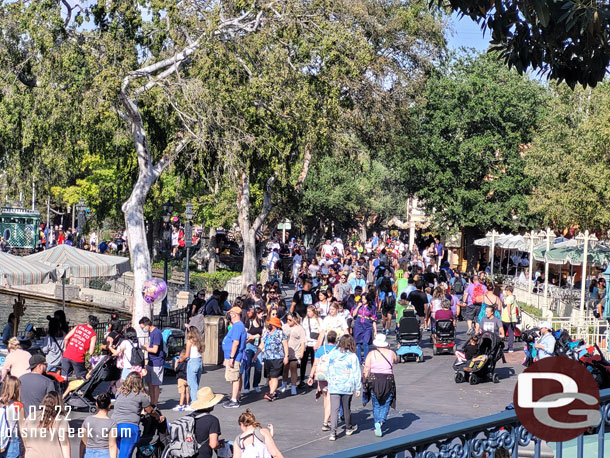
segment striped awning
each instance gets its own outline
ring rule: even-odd
[[[65,271],[65,277],[87,278],[106,277],[118,276],[130,270],[130,259],[124,257],[99,254],[62,244],[47,250],[27,256],[26,259],[41,262],[48,265],[56,267],[61,275],[61,271]]]
[[[33,260],[29,260],[23,257],[15,256],[4,252],[0,252],[0,285],[25,285],[46,283],[50,281],[55,281],[56,277],[56,269],[52,266],[47,265]]]

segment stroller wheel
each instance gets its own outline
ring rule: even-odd
[[[97,410],[96,406],[89,406],[89,409],[88,409],[90,413],[94,414],[98,411]]]
[[[463,383],[465,380],[464,374],[461,372],[457,372],[455,376],[455,382],[458,383]]]
[[[479,381],[477,376],[474,374],[470,374],[470,376],[469,381],[470,385],[474,385],[478,384]]]
[[[500,381],[499,377],[497,373],[494,373],[492,377],[493,384],[494,383],[499,383]]]

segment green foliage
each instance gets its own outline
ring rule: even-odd
[[[547,114],[525,155],[526,174],[535,184],[530,203],[532,210],[539,214],[545,225],[561,230],[575,227],[592,231],[606,232],[610,227],[610,211],[604,203],[610,199],[610,167],[607,162],[610,152],[610,86],[606,82],[593,89],[576,89],[572,91],[564,85],[552,86],[552,95],[547,104]]]
[[[543,313],[542,309],[536,307],[531,305],[529,305],[523,302],[518,301],[519,308],[524,312],[528,313],[528,314],[540,319],[544,318],[543,317]]]
[[[448,232],[452,228],[467,228],[512,230],[533,225],[529,217],[527,197],[531,190],[532,182],[524,173],[523,148],[531,141],[533,132],[544,113],[545,91],[539,84],[508,69],[491,53],[477,56],[466,55],[455,59],[447,69],[428,82],[424,103],[420,108],[419,128],[422,142],[419,155],[409,158],[404,164],[410,175],[412,189],[423,202],[429,213],[435,217],[440,230]]]
[[[110,291],[111,289],[111,285],[106,282],[103,278],[95,278],[90,280],[89,284],[89,288],[104,291]]]
[[[208,273],[194,272],[190,273],[190,279],[191,287],[196,290],[204,289],[209,292],[213,291],[215,289],[221,290],[225,288],[227,281],[242,274],[240,272],[224,271],[220,271],[215,273]]]
[[[503,59],[522,74],[529,68],[548,74],[550,78],[560,81],[565,80],[572,88],[577,84],[595,86],[604,79],[610,60],[610,45],[607,39],[607,35],[610,24],[610,6],[605,2],[584,2],[569,0],[550,1],[538,0],[524,0],[496,2],[464,0],[450,0],[449,5],[451,10],[474,20],[491,34],[491,49],[499,50]],[[440,6],[448,3],[442,0],[436,0]]]

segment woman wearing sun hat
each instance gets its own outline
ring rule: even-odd
[[[382,434],[381,427],[386,420],[389,412],[390,407],[396,408],[396,387],[393,372],[393,365],[398,362],[398,358],[394,351],[389,348],[389,345],[384,334],[378,333],[372,343],[376,348],[368,354],[364,364],[363,376],[365,383],[363,403],[370,397],[373,405],[373,414],[375,425],[375,435],[381,438]]]
[[[219,437],[221,433],[219,419],[211,414],[216,404],[222,400],[224,396],[221,394],[214,394],[210,387],[203,387],[197,391],[197,399],[190,404],[195,412],[192,414],[195,418],[195,434],[197,443],[202,444],[199,448],[197,458],[212,458],[215,449],[219,446]]]
[[[288,364],[289,360],[288,356],[289,352],[286,334],[282,330],[282,324],[279,318],[275,317],[271,317],[267,322],[267,328],[262,337],[257,352],[253,359],[254,363],[261,352],[264,360],[264,373],[269,382],[269,393],[263,396],[269,401],[273,401],[277,399],[277,395],[276,391],[278,384],[278,378],[282,373],[284,364]]]

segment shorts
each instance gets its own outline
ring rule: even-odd
[[[234,364],[232,368],[227,364],[227,366],[225,366],[225,380],[228,382],[234,382],[239,381],[240,377],[240,362],[234,360]]]
[[[146,366],[147,372],[144,378],[144,383],[154,386],[160,386],[163,384],[164,366]]]
[[[187,393],[189,388],[188,385],[187,380],[183,379],[178,379],[177,381],[177,385],[178,393],[182,395],[183,394]]]
[[[273,360],[266,359],[264,362],[264,374],[266,378],[278,378],[282,374],[283,368],[283,359],[271,359]]]
[[[64,357],[61,363],[61,375],[66,379],[70,373],[72,373],[79,378],[83,378],[87,375],[87,370],[85,366],[85,362],[77,362]]]
[[[477,318],[479,314],[481,309],[481,305],[480,304],[474,305],[475,304],[467,306],[464,310],[463,308],[463,316],[465,320],[471,321],[475,321]]]

